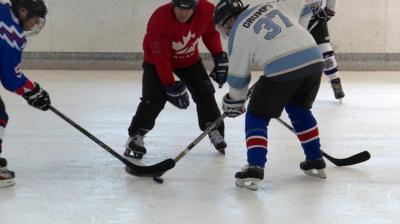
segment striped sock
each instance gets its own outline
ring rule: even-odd
[[[245,127],[246,135],[246,140],[247,152],[248,164],[254,166],[264,167],[267,160],[266,157],[268,151],[267,149],[268,141],[267,130],[267,126],[270,120],[271,119],[267,119],[260,117],[256,116],[250,112],[246,112],[246,123]]]
[[[316,160],[321,158],[322,156],[320,149],[320,144],[319,133],[316,121],[310,110],[292,105],[293,104],[288,104],[285,108],[288,114],[298,138],[300,141],[305,154],[307,160]]]

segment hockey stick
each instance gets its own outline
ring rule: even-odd
[[[226,116],[225,114],[222,114],[219,118],[212,123],[204,130],[200,136],[199,136],[194,140],[180,153],[174,158],[175,163],[177,162],[183,157],[195,146],[206,136],[215,128],[219,125]]]
[[[314,18],[315,20],[315,21],[308,29],[309,33],[310,32],[319,24],[319,20]],[[320,4],[319,8],[325,8],[326,6],[326,1],[322,1],[321,6]],[[313,16],[310,18],[310,21],[314,19],[312,17],[315,17],[315,13],[316,13],[313,9]]]
[[[226,118],[226,114],[224,113],[219,117],[215,121],[208,125],[208,127],[194,140],[181,152],[172,160],[171,158],[170,160],[174,161],[175,164],[181,159],[195,146],[206,136],[214,129]],[[247,98],[247,99],[250,97],[253,90],[255,86],[255,84],[253,84],[248,91]],[[156,177],[156,178],[160,178],[165,172],[164,172],[157,176]],[[162,184],[162,179],[160,180],[154,180]],[[129,173],[131,171],[127,170],[125,170]]]
[[[319,22],[317,19],[308,29],[309,33],[310,32],[319,24]]]
[[[192,149],[206,136],[214,129],[219,125],[226,116],[227,115],[223,114],[212,123],[208,125],[208,127],[194,140],[181,152],[173,159],[168,159],[154,165],[154,166],[158,166],[163,163],[173,163],[174,166],[179,160],[180,160]],[[170,169],[165,169],[165,171],[161,172],[156,175],[153,176],[155,181],[162,184],[163,180],[162,181],[161,177],[166,171],[173,168],[173,165]],[[126,168],[126,172],[133,174],[132,170]]]
[[[175,165],[175,161],[172,159],[168,159],[156,164],[148,166],[142,166],[134,164],[129,161],[120,155],[111,148],[90,133],[73,121],[52,106],[50,106],[49,109],[50,110],[67,122],[96,143],[104,149],[122,162],[128,167],[129,167],[131,171],[130,173],[137,176],[152,176],[150,177],[158,176],[163,173],[170,169],[172,169]]]
[[[324,157],[337,166],[348,166],[357,164],[369,160],[371,156],[369,152],[368,151],[364,151],[349,157],[341,159],[335,158],[329,155],[323,151],[321,150],[323,154]],[[280,118],[275,118],[293,133],[296,134],[293,127],[292,127],[287,123]]]

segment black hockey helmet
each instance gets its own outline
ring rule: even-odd
[[[25,30],[25,34],[27,37],[32,36],[38,34],[45,25],[47,12],[47,7],[44,1],[42,0],[10,0],[13,13],[17,16],[19,20],[21,25],[23,26],[25,22],[34,17],[38,17],[40,18],[38,23],[29,30]],[[24,18],[20,18],[20,16],[19,12],[22,8],[27,10],[27,14]]]
[[[213,21],[215,25],[222,25],[222,26],[231,18],[235,16],[237,16],[242,12],[247,9],[249,5],[244,6],[244,4],[240,1],[242,0],[220,0],[218,4],[217,4],[215,8],[213,17]]]
[[[22,8],[25,8],[28,12],[27,18],[31,18],[37,16],[41,18],[45,18],[47,13],[47,7],[44,1],[42,0],[10,0],[12,6],[12,10],[15,15],[19,15],[18,11]]]
[[[199,0],[172,0],[173,5],[179,8],[188,9],[192,9],[196,7],[198,3]]]

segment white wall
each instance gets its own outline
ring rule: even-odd
[[[333,42],[335,47],[338,52],[357,52],[380,53],[396,53],[400,52],[400,42],[398,41],[400,38],[400,0],[338,0],[338,5],[337,16],[330,22],[332,33]]]
[[[47,0],[50,10],[47,25],[40,35],[31,39],[26,51],[65,52],[142,52],[142,39],[144,35],[148,18],[156,7],[170,0],[59,0]],[[337,52],[346,53],[395,53],[400,52],[400,0],[337,0],[338,4],[336,17],[329,23],[333,44]],[[262,2],[261,0],[247,0],[246,2],[251,4]]]

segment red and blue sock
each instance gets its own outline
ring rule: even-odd
[[[248,111],[246,114],[246,119],[245,126],[246,136],[247,156],[248,164],[254,166],[264,167],[267,160],[266,157],[268,151],[267,148],[268,143],[267,126],[269,123],[270,119],[259,117],[255,115]]]
[[[285,107],[293,126],[298,138],[300,141],[305,154],[307,160],[316,160],[322,158],[322,154],[320,149],[321,145],[320,144],[319,133],[317,124],[316,120],[309,109],[304,108],[296,106],[292,104],[287,104]]]

